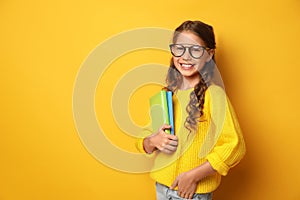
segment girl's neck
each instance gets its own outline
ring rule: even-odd
[[[200,78],[198,77],[183,77],[183,79],[180,89],[182,90],[186,90],[190,88],[194,88],[200,80]]]

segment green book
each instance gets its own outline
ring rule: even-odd
[[[169,120],[168,107],[166,91],[162,90],[161,91],[150,98],[150,112],[152,123],[152,127],[154,132],[158,131],[159,128],[164,124],[170,124]],[[170,130],[168,129],[165,130],[166,133],[170,133]]]

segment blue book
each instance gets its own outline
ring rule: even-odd
[[[171,91],[167,91],[166,95],[168,108],[169,122],[169,123],[172,127],[171,126],[170,134],[174,135],[174,117],[173,108],[172,93]]]

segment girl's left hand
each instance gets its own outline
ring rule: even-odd
[[[197,187],[197,181],[195,181],[193,177],[191,172],[185,172],[181,174],[175,179],[175,180],[171,186],[170,189],[174,189],[177,185],[178,189],[178,191],[177,191],[179,196],[183,198],[190,199],[192,199]]]

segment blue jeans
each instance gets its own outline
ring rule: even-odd
[[[178,195],[176,190],[172,190],[168,187],[159,183],[156,183],[156,196],[157,200],[183,200],[185,199],[179,196]],[[195,200],[212,200],[212,193],[201,194],[195,193],[192,199]]]

